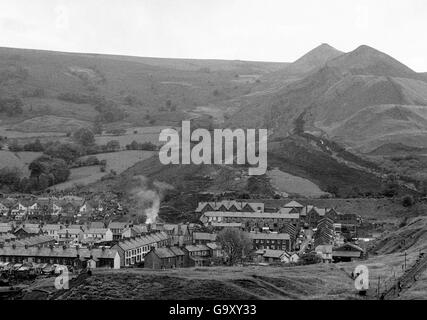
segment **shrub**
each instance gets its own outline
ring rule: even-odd
[[[402,205],[405,207],[410,207],[414,205],[415,204],[415,200],[414,200],[413,196],[409,195],[405,195],[402,199]]]

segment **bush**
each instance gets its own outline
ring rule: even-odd
[[[409,195],[405,195],[402,199],[402,205],[405,207],[410,207],[414,205],[415,204],[415,200],[414,200],[413,196]]]

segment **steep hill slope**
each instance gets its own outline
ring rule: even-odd
[[[344,54],[344,53],[334,48],[328,44],[324,43],[309,52],[282,70],[288,74],[302,74],[307,73],[316,69],[322,67],[329,61]]]
[[[419,75],[414,71],[390,56],[366,45],[362,45],[353,51],[349,53],[340,56],[332,60],[327,63],[328,66],[337,68],[344,72],[348,72],[352,74],[363,75],[370,75],[394,77],[410,78],[419,79]]]
[[[316,69],[301,79],[295,79],[291,82],[285,82],[284,87],[264,97],[262,101],[255,99],[247,99],[245,105],[240,105],[240,110],[231,117],[230,125],[236,126],[260,126],[268,128],[274,137],[287,137],[295,128],[295,121],[304,113],[304,129],[340,142],[345,145],[354,147],[355,140],[360,151],[369,151],[387,141],[371,142],[386,135],[391,135],[395,138],[404,134],[406,142],[408,134],[422,144],[424,127],[419,123],[424,123],[425,114],[422,107],[427,106],[427,84],[420,75],[388,55],[367,46],[362,46],[349,53],[339,55],[326,61],[321,69]],[[394,105],[400,107],[396,110],[412,110],[414,121],[406,124],[406,128],[412,131],[402,130],[402,126],[396,126],[393,130],[392,125],[384,125],[385,118],[377,115],[375,120],[370,120],[369,125],[362,122],[368,119],[366,115],[376,109],[381,110],[383,105]],[[368,127],[376,131],[369,141],[360,140],[360,137],[354,137],[352,133]],[[298,62],[309,66],[313,52],[302,58]],[[245,119],[244,114],[251,114],[251,119]],[[329,47],[323,47],[327,52]],[[364,146],[365,141],[370,146]]]

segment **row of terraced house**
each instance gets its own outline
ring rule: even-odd
[[[0,216],[5,216],[10,217],[16,220],[22,220],[28,217],[35,216],[54,216],[79,217],[92,214],[102,214],[105,209],[105,205],[100,201],[91,200],[87,201],[83,198],[74,196],[65,196],[60,198],[54,197],[39,197],[35,198],[31,197],[26,199],[8,198],[0,199]],[[115,204],[117,212],[123,211],[123,209],[119,202]]]

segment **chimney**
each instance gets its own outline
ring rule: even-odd
[[[26,244],[24,245],[25,249],[28,249],[28,244]]]

